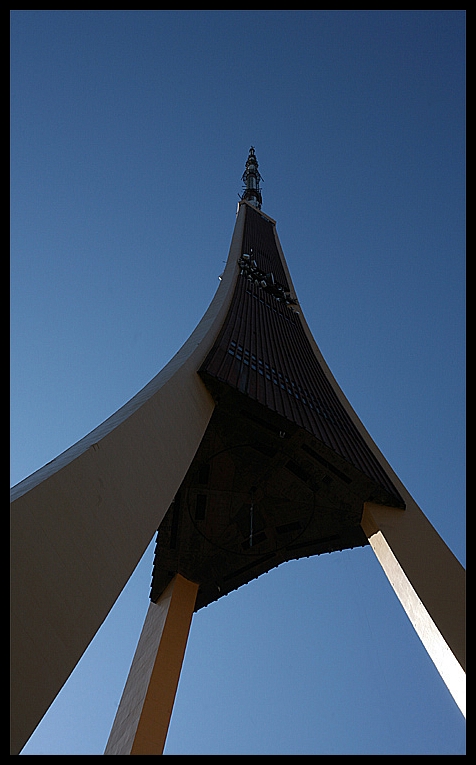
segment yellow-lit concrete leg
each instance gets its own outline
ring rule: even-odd
[[[177,574],[156,604],[150,604],[131,668],[106,748],[105,755],[127,754],[150,755],[161,755],[164,747],[187,641],[198,589],[198,585]]]
[[[465,571],[422,512],[414,502],[408,502],[406,511],[369,503],[365,504],[361,525],[395,592],[431,658],[457,704],[464,715],[466,709],[465,664]]]

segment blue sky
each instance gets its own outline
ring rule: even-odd
[[[230,243],[243,170],[250,145],[255,145],[262,175],[263,210],[274,219],[305,317],[334,375],[373,438],[457,558],[465,565],[465,12],[456,11],[12,11],[11,16],[11,485],[16,484],[89,432],[140,390],[165,364],[188,337],[212,300]],[[164,754],[465,754],[465,723],[410,625],[369,547],[288,563],[195,614]],[[152,560],[151,546],[109,617],[25,749],[23,754],[103,754],[147,608]]]

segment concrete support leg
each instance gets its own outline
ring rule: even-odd
[[[422,642],[458,706],[464,715],[466,706],[465,675],[465,571],[416,504],[408,503],[405,511],[370,503],[365,504],[361,525],[396,594]]]
[[[106,748],[105,755],[137,754],[142,755],[160,755],[163,751],[179,678],[198,589],[198,585],[177,574],[156,604],[150,604],[131,668]]]

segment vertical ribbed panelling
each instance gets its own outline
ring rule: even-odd
[[[228,314],[216,343],[202,366],[202,371],[236,389],[306,430],[346,460],[382,485],[393,490],[391,482],[353,424],[324,373],[302,327],[300,316],[290,307],[244,275],[239,275]],[[247,208],[242,251],[252,254],[261,271],[271,272],[285,289],[289,288],[276,244],[273,224],[251,208]]]
[[[274,235],[274,224],[257,211],[247,206],[245,228],[243,238],[243,245],[242,252],[250,254],[256,262],[259,269],[267,273],[272,272],[276,280],[287,290],[289,289],[286,275],[277,251]]]

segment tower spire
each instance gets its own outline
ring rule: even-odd
[[[261,209],[262,198],[259,184],[261,177],[258,168],[258,162],[256,158],[254,146],[251,146],[242,179],[244,183],[244,191],[241,198],[247,201],[259,209]]]

